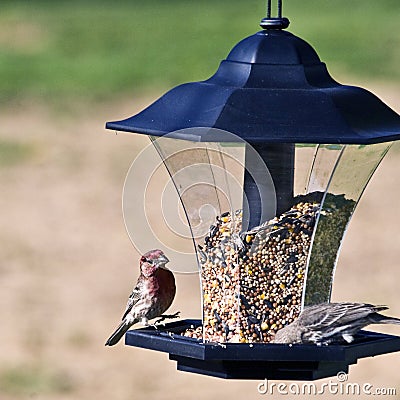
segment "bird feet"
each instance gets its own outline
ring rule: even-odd
[[[160,318],[155,321],[153,326],[156,327],[157,324],[159,324],[167,319],[174,319],[179,318],[180,314],[180,311],[178,311],[173,314],[164,314],[160,316]]]

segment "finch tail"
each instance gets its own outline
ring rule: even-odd
[[[374,323],[383,324],[400,324],[400,320],[399,318],[391,317],[387,317],[383,315],[379,314],[375,314],[373,320]]]
[[[123,320],[121,324],[118,326],[114,332],[105,343],[105,346],[112,346],[118,343],[119,341],[124,335],[133,323],[129,323],[127,320]]]

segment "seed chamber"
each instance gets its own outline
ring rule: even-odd
[[[370,178],[389,148],[391,143],[367,145],[331,145],[317,144],[275,145],[251,146],[232,136],[236,142],[210,142],[202,143],[166,138],[151,138],[164,162],[178,192],[191,232],[199,266],[203,315],[202,325],[186,329],[182,335],[209,342],[232,343],[266,343],[271,341],[278,330],[295,320],[303,306],[329,301],[335,268],[342,240],[357,203]]]

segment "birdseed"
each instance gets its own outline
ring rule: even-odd
[[[233,216],[229,213],[222,214],[211,227],[203,245],[198,247],[203,293],[203,326],[187,329],[182,335],[202,340],[207,342],[230,343],[241,343],[270,342],[278,330],[295,320],[300,313],[308,255],[315,224],[320,210],[320,196],[308,196],[307,198],[299,197],[291,209],[278,216],[247,232],[241,233],[242,210],[236,211]],[[341,207],[325,209],[324,214],[330,222],[321,226],[323,233],[320,238],[341,237],[350,215],[350,206],[347,199]],[[317,249],[318,255],[314,259],[321,261],[326,254],[325,247]],[[313,285],[321,285],[321,279],[326,281],[331,278],[314,279]],[[333,224],[339,211],[342,213],[338,223]],[[323,271],[331,276],[333,271],[333,266],[331,271]],[[336,260],[337,247],[333,246]]]

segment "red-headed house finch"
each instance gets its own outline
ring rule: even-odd
[[[325,344],[343,342],[351,343],[354,339],[354,335],[361,329],[370,324],[400,324],[400,319],[385,316],[378,313],[378,312],[389,308],[385,306],[376,306],[371,304],[342,302],[343,303],[324,303],[306,307],[295,321],[278,331],[275,336],[273,343],[280,343],[293,344],[300,343]]]
[[[139,322],[146,326],[148,325],[148,320],[161,316],[170,306],[175,296],[176,290],[174,274],[164,265],[170,261],[161,250],[151,250],[142,256],[140,260],[140,274],[135,287],[129,297],[125,311],[121,323],[110,337],[105,344],[107,346],[113,346],[117,343],[131,326]]]

